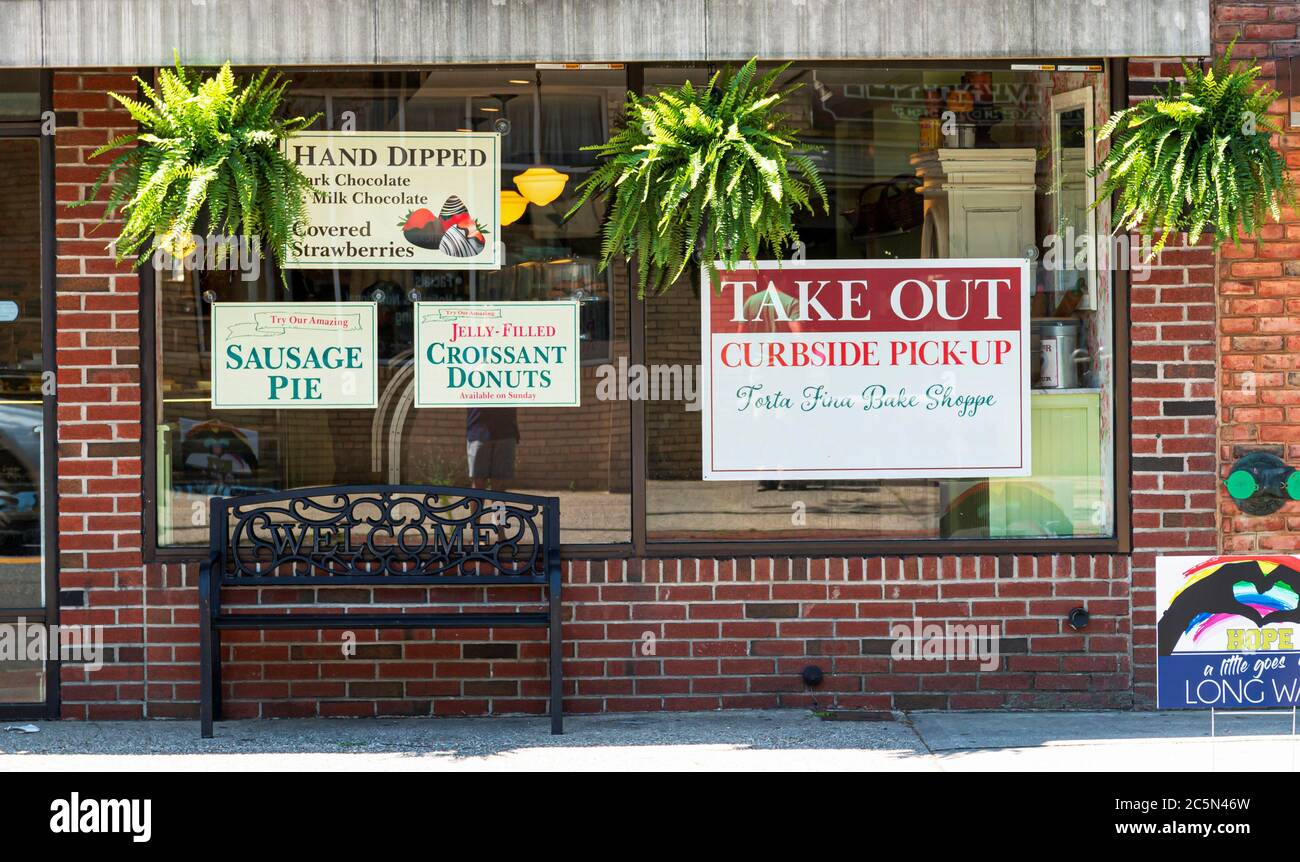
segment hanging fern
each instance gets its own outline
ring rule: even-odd
[[[797,132],[777,108],[799,85],[773,92],[773,86],[788,63],[755,80],[757,63],[754,58],[721,80],[716,73],[705,88],[696,89],[689,81],[679,88],[645,96],[629,95],[622,126],[607,143],[584,148],[598,152],[604,163],[578,187],[580,199],[564,217],[569,218],[594,195],[613,195],[604,229],[601,269],[619,254],[637,258],[640,295],[662,292],[676,280],[698,253],[715,282],[714,262],[721,259],[730,269],[741,259],[756,260],[765,249],[775,255],[798,238],[792,222],[796,210],[812,211],[814,193],[826,211],[826,191],[816,167],[800,148]]]
[[[1269,217],[1280,222],[1282,206],[1295,202],[1295,189],[1282,157],[1271,145],[1270,136],[1282,131],[1267,111],[1279,94],[1266,86],[1255,87],[1259,66],[1230,65],[1232,45],[1208,71],[1183,62],[1186,83],[1178,87],[1172,83],[1166,96],[1150,99],[1114,114],[1098,131],[1098,140],[1115,139],[1109,153],[1092,172],[1109,174],[1098,193],[1098,202],[1118,191],[1112,226],[1137,231],[1150,240],[1158,235],[1151,255],[1160,252],[1172,232],[1187,232],[1189,243],[1196,244],[1205,231],[1213,230],[1215,248],[1229,239],[1236,245],[1242,232],[1253,234]]]
[[[192,234],[205,206],[210,230],[229,236],[257,237],[282,260],[297,226],[306,222],[305,195],[312,189],[306,176],[280,152],[281,141],[314,122],[317,117],[284,119],[279,116],[287,80],[264,69],[241,87],[227,62],[215,76],[203,80],[182,67],[178,57],[174,70],[160,70],[157,91],[139,77],[135,79],[148,101],[110,93],[141,127],[141,131],[120,136],[95,151],[93,157],[122,149],[98,177],[85,199],[70,206],[91,205],[106,182],[112,185],[100,223],[119,214],[125,218],[114,249],[118,261],[139,253],[138,267],[156,248],[181,259],[193,248]]]

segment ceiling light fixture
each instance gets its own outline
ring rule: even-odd
[[[518,220],[524,213],[528,204],[528,199],[514,190],[501,190],[500,195],[500,222],[502,226],[506,226]]]
[[[569,176],[548,167],[532,167],[515,177],[514,182],[520,193],[532,203],[539,206],[546,206],[559,197],[563,192]]]

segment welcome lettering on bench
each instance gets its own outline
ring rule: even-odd
[[[254,504],[232,506],[231,541],[235,577],[273,578],[387,574],[396,576],[484,574],[481,562],[501,576],[535,575],[543,565],[541,513],[533,507],[499,502],[485,504],[479,500],[442,502],[435,498],[362,496],[340,502],[295,500],[293,505],[261,508]]]
[[[354,531],[348,526],[334,528],[316,525],[272,524],[268,528],[269,538],[250,533],[250,543],[256,547],[272,548],[278,557],[299,556],[305,554],[336,554],[351,555],[367,550],[373,553],[384,553],[394,547],[401,551],[412,554],[428,550],[447,555],[471,553],[494,546],[503,532],[498,525],[433,525],[427,530],[421,525],[411,524],[395,527],[391,525],[373,525],[361,546],[354,544]],[[469,534],[468,546],[464,539]]]

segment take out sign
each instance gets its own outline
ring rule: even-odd
[[[1015,259],[964,259],[924,261],[766,261],[721,274],[720,290],[702,287],[702,349],[705,357],[703,474],[706,479],[776,479],[1024,476],[1030,472],[1028,262]]]

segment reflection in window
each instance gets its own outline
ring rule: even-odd
[[[36,432],[43,426],[41,380],[43,366],[41,284],[40,169],[39,142],[34,138],[0,139],[0,173],[5,179],[4,194],[0,198],[0,247],[4,252],[4,267],[0,271],[0,608],[33,608],[43,606],[41,552],[42,437]],[[0,690],[0,704],[10,699]],[[34,679],[40,679],[39,662]]]

